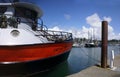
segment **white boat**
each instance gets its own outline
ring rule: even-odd
[[[57,31],[49,31],[45,25],[44,25],[42,20],[40,18],[41,23],[38,22],[38,20],[43,14],[40,8],[37,6],[31,3],[21,2],[16,2],[12,3],[0,3],[0,66],[3,68],[11,68],[7,70],[11,71],[11,69],[14,70],[13,67],[16,68],[20,67],[18,66],[23,66],[28,68],[28,66],[33,68],[31,69],[39,68],[39,71],[42,71],[50,68],[55,66],[60,63],[66,60],[67,60],[68,57],[73,43],[72,34],[67,32]],[[27,68],[20,68],[16,70],[24,70]],[[34,64],[34,68],[33,66]]]

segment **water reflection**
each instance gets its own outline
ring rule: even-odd
[[[69,64],[70,74],[74,73],[79,72],[84,69],[95,64],[99,62],[100,60],[99,55],[100,55],[99,51],[100,53],[100,48],[73,48],[68,60]]]
[[[29,74],[29,77],[63,77],[68,75],[69,73],[68,61],[66,61],[60,64],[56,67],[48,71],[42,73],[38,73],[30,76]]]

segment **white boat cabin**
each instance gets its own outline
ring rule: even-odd
[[[48,31],[46,26],[42,24],[44,23],[43,22],[41,19],[41,22],[38,27],[38,19],[41,18],[42,14],[43,14],[41,10],[38,6],[35,5],[30,3],[20,2],[16,2],[14,3],[0,3],[0,45],[19,45],[34,44],[49,43],[53,43],[57,41],[61,41],[68,40],[72,39],[72,34],[67,32],[52,31]]]

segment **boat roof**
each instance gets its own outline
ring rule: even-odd
[[[37,6],[31,3],[23,2],[17,2],[13,3],[0,3],[0,6],[10,6],[14,5],[16,7],[20,7],[27,8],[36,12],[37,12],[37,16],[38,18],[42,16],[43,14],[42,10]]]

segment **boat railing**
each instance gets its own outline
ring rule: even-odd
[[[36,31],[41,33],[40,34],[40,35],[37,36],[42,36],[47,38],[48,40],[53,41],[59,41],[72,40],[72,33],[61,31],[56,31],[48,30],[47,26],[43,24],[43,20],[41,19],[40,18],[41,23],[38,23],[39,28],[38,26]]]
[[[72,33],[60,31],[56,31],[48,30],[37,30],[37,32],[41,32],[39,33],[41,34],[36,36],[42,36],[47,38],[48,40],[53,41],[59,41],[57,42],[62,41],[66,41],[64,40],[68,41],[66,40],[72,40]]]

